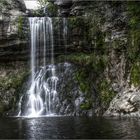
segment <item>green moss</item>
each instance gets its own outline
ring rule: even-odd
[[[91,91],[94,83],[95,85],[96,83],[96,81],[100,79],[102,79],[102,77],[104,73],[104,71],[108,63],[108,57],[105,55],[95,55],[94,53],[90,54],[78,53],[79,54],[74,54],[66,56],[67,57],[63,56],[62,55],[60,59],[65,60],[69,62],[71,62],[79,66],[79,68],[75,74],[75,80],[78,81],[80,90],[84,93],[86,93],[90,98]]]
[[[94,53],[90,54],[78,53],[80,54],[73,54],[66,57],[66,60],[70,62],[74,63],[79,66],[79,69],[76,71],[75,76],[75,80],[77,80],[78,81],[80,90],[84,93],[86,98],[89,101],[82,104],[80,105],[81,109],[86,110],[92,108],[92,103],[95,101],[90,101],[90,99],[94,99],[92,97],[93,89],[93,85],[95,86],[99,97],[101,100],[101,104],[106,107],[108,107],[110,102],[113,98],[115,95],[115,94],[111,88],[111,84],[106,81],[104,77],[104,71],[108,63],[108,57],[105,55],[95,55]]]
[[[132,29],[134,29],[134,30],[139,28],[140,26],[140,10],[139,5],[140,7],[140,2],[128,2],[128,13],[130,17],[129,24]]]
[[[129,2],[128,5],[129,22],[129,28],[130,26],[128,41],[128,45],[129,43],[127,50],[127,54],[128,58],[131,62],[132,64],[135,60],[139,60],[138,59],[140,60],[140,55],[139,56],[140,49],[139,45],[140,47],[140,10],[139,5],[140,7],[140,2]]]
[[[18,34],[20,38],[24,38],[23,25],[24,27],[24,17],[23,16],[19,16],[17,21],[18,23]]]
[[[84,27],[85,28],[84,22],[84,18],[80,16],[79,17],[75,17],[67,19],[69,20],[69,28],[72,29],[79,27],[77,28],[81,27]]]
[[[129,2],[128,5],[129,22],[129,28],[130,26],[128,41],[128,45],[129,43],[127,50],[127,56],[129,61],[131,65],[130,76],[130,84],[133,84],[135,86],[139,86],[140,84],[140,53],[139,55],[140,49],[140,10],[139,5],[140,7],[140,2]]]
[[[1,86],[3,90],[9,90],[11,88],[17,89],[17,88],[21,87],[22,83],[23,84],[24,79],[28,74],[26,70],[25,72],[17,73],[19,74],[15,73],[17,74],[13,74],[7,75],[7,76],[2,78],[1,76],[0,81],[0,88]]]
[[[85,69],[82,69],[80,70],[75,73],[75,80],[78,81],[80,89],[83,93],[88,93],[90,90],[90,86],[89,81],[87,81],[88,76],[89,78],[88,74]]]
[[[98,55],[94,53],[89,54],[81,53],[75,53],[77,54],[73,54],[65,56],[60,56],[59,59],[60,61],[64,61],[64,60],[80,65],[84,66],[88,66],[94,69],[92,70],[94,71],[95,69],[95,71],[99,69],[102,70],[100,69],[104,69],[107,64],[108,60],[108,56],[106,55]]]
[[[87,51],[87,48],[90,53],[91,51],[91,49],[98,50],[99,50],[98,53],[102,53],[102,54],[104,53],[104,49],[106,48],[104,41],[105,34],[101,31],[99,23],[100,23],[101,18],[97,15],[95,17],[95,13],[88,13],[87,16],[83,17],[79,16],[80,17],[70,18],[69,21],[69,27],[71,31],[75,31],[75,30],[80,32],[80,30],[82,34],[78,34],[80,35],[80,40],[82,40],[83,44],[77,47],[83,48],[84,49],[85,47]]]
[[[135,63],[133,66],[132,66],[130,80],[131,80],[131,84],[134,84],[134,86],[140,86],[140,62]]]
[[[105,106],[109,106],[109,104],[113,98],[116,94],[114,92],[111,88],[111,87],[110,83],[106,80],[102,80],[98,87],[98,91],[100,95],[101,103],[101,104]]]
[[[16,103],[19,98],[21,92],[22,86],[26,79],[29,73],[28,72],[25,68],[18,69],[17,70],[15,65],[14,67],[12,63],[12,66],[3,64],[6,65],[2,68],[4,68],[1,72],[5,75],[0,75],[0,93],[1,91],[0,100],[0,113],[2,113],[11,109],[14,107],[15,107]],[[10,70],[7,69],[9,68]],[[15,67],[15,71],[14,69]]]
[[[47,7],[48,11],[51,15],[52,16],[57,16],[57,12],[58,10],[57,6],[51,3],[51,2],[49,3],[48,3]]]
[[[92,108],[92,102],[91,101],[87,101],[87,102],[81,104],[80,107],[82,110],[88,110]]]

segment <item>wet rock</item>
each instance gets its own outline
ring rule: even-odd
[[[58,75],[57,75],[59,79],[57,87],[57,90],[59,97],[60,102],[59,111],[58,111],[60,115],[65,115],[80,116],[85,115],[87,116],[95,114],[95,110],[98,108],[93,109],[93,107],[89,107],[88,104],[86,104],[88,101],[87,94],[81,91],[78,83],[75,77],[77,71],[77,67],[73,64],[67,63],[57,65],[57,69],[61,69],[61,72],[59,71]],[[95,91],[94,90],[92,94],[91,92],[90,99],[93,100],[94,100],[94,95],[93,97]],[[96,102],[92,104],[94,105],[98,102]]]
[[[54,4],[58,6],[59,10],[59,14],[58,12],[59,16],[68,16],[70,12],[70,8],[72,5],[72,0],[66,0],[68,1],[64,0],[54,0]]]

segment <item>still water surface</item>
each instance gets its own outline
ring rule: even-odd
[[[1,118],[0,121],[0,138],[3,139],[9,139],[7,138],[14,139],[47,139],[45,138],[52,139],[80,139],[78,138],[85,139],[93,139],[97,138],[104,139],[102,138],[113,139],[120,139],[120,138],[124,139],[128,139],[128,138],[132,139],[136,138],[140,138],[140,120],[138,119],[120,119],[102,118],[72,117],[48,117],[44,118]]]

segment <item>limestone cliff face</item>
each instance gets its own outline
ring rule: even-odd
[[[25,34],[27,30],[26,29],[25,22],[26,22],[25,18],[25,14],[26,8],[24,2],[21,0],[1,0],[0,3],[0,43],[0,61],[8,61],[14,59],[18,59],[18,57],[21,53],[23,48],[25,49],[26,45]],[[20,60],[21,58],[19,57]]]
[[[69,6],[70,6],[68,14],[71,18],[69,22],[71,38],[70,37],[71,42],[68,49],[71,54],[67,56],[67,60],[71,62],[75,63],[79,66],[80,64],[79,75],[79,81],[81,84],[80,88],[90,97],[91,92],[90,90],[92,84],[96,90],[97,94],[96,96],[100,101],[97,106],[98,106],[100,114],[111,116],[140,116],[139,109],[139,104],[140,102],[139,98],[140,94],[139,90],[140,80],[139,82],[140,72],[140,58],[137,53],[140,51],[139,44],[140,35],[139,34],[139,16],[140,11],[136,10],[140,4],[139,2],[90,2],[74,0],[71,5],[68,3],[63,3],[63,1],[56,0],[56,2],[60,8],[60,15],[63,16],[63,11]]]

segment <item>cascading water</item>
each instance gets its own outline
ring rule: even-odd
[[[52,19],[48,17],[44,17],[38,18],[40,17],[36,17],[32,18],[29,18],[31,37],[31,84],[27,92],[21,98],[19,104],[19,111],[18,116],[37,117],[43,115],[53,115],[57,114],[55,109],[57,105],[59,102],[59,100],[57,92],[57,87],[58,77],[56,76],[56,72],[54,62],[54,47],[53,28]],[[51,55],[48,58],[47,55]],[[47,61],[49,64],[51,65],[47,65]],[[43,55],[43,58],[39,58],[42,57]]]
[[[67,18],[64,17],[63,20],[63,36],[65,49],[65,56],[67,53],[67,45],[68,31],[68,23]]]

